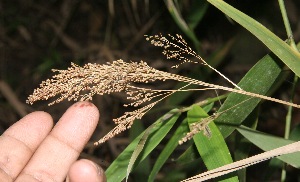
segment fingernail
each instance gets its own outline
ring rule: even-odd
[[[96,170],[99,177],[99,179],[104,179],[100,182],[106,182],[106,178],[104,170],[97,164],[92,161],[88,160],[88,161]]]

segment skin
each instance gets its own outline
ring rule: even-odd
[[[41,181],[52,182],[60,182],[66,180],[72,182],[81,182],[85,181],[98,182],[103,182],[107,180],[102,169],[91,161],[83,159],[76,161],[80,153],[90,138],[97,125],[99,117],[99,111],[94,105],[88,102],[78,102],[73,105],[66,111],[57,124],[53,128],[53,120],[49,114],[41,111],[34,112],[29,114],[14,124],[3,133],[0,138],[0,177],[1,181],[14,181],[18,182],[22,181],[33,182]]]

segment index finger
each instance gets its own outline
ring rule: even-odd
[[[78,102],[71,106],[62,117],[56,125],[37,150],[29,162],[20,175],[17,179],[17,181],[34,181],[38,180],[43,181],[63,181],[71,165],[78,157],[81,151],[85,145],[88,141],[97,125],[99,117],[99,112],[97,108],[91,103],[87,102]]]

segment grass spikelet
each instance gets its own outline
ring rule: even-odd
[[[208,66],[217,72],[223,77],[235,86],[235,88],[231,88],[213,84],[190,78],[158,70],[149,66],[146,62],[142,61],[138,62],[126,62],[120,59],[111,63],[101,64],[94,64],[88,63],[82,67],[72,63],[70,67],[66,70],[52,70],[55,74],[52,78],[42,82],[39,88],[35,89],[32,95],[28,97],[27,103],[32,104],[39,100],[46,100],[57,97],[54,101],[50,102],[49,105],[66,100],[81,101],[92,100],[93,95],[97,94],[101,95],[119,92],[125,92],[130,103],[123,106],[142,107],[130,112],[126,112],[120,117],[113,120],[117,125],[116,127],[96,143],[96,145],[104,142],[130,127],[136,119],[140,119],[153,107],[162,100],[176,92],[183,91],[189,91],[215,89],[228,91],[268,100],[295,107],[300,108],[299,105],[258,94],[249,92],[243,90],[233,83],[223,75],[209,65],[187,45],[186,41],[179,35],[165,37],[161,35],[146,36],[146,40],[150,41],[155,46],[163,47],[163,53],[169,59],[174,58],[182,62],[174,66],[177,67],[181,64],[188,62],[198,63],[186,58],[189,56],[193,56],[198,59],[201,64]],[[139,83],[146,83],[158,81],[166,81],[171,80],[187,83],[184,87],[176,90],[157,90],[142,87]],[[195,125],[194,129],[182,141],[188,140],[196,133],[203,130],[209,135],[209,128],[206,127],[208,123],[222,113],[217,113],[216,115],[205,119],[202,124]],[[183,89],[187,86],[192,84],[201,87],[197,89]]]

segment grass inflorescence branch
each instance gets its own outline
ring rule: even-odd
[[[174,36],[168,35],[169,39],[161,35],[146,36],[146,40],[150,41],[154,45],[164,48],[163,53],[169,59],[174,58],[182,62],[174,66],[177,67],[181,64],[188,62],[195,62],[188,59],[188,56],[193,56],[197,58],[201,64],[208,66],[214,70],[231,83],[235,88],[226,87],[205,82],[187,77],[158,70],[149,66],[145,61],[135,62],[126,62],[120,59],[111,63],[101,64],[94,64],[88,63],[82,67],[72,63],[70,67],[66,70],[52,70],[56,73],[52,78],[42,82],[39,88],[35,89],[32,95],[28,97],[27,103],[32,104],[36,101],[41,100],[47,100],[56,97],[49,105],[60,102],[64,100],[83,101],[92,100],[93,95],[97,94],[99,95],[110,94],[120,92],[125,92],[130,103],[123,106],[141,107],[133,111],[126,112],[121,117],[112,120],[118,125],[95,144],[97,145],[104,142],[130,127],[136,119],[140,119],[153,107],[162,100],[176,92],[184,91],[205,90],[210,89],[223,90],[237,93],[272,101],[299,108],[299,105],[258,94],[245,91],[232,82],[218,71],[207,63],[187,45],[186,41],[179,35]],[[166,81],[173,80],[186,83],[184,87],[174,90],[156,90],[143,87],[138,83],[146,83],[158,81]],[[206,126],[209,122],[218,116],[218,114],[207,119],[202,125],[195,125],[195,131],[203,130],[210,131]],[[193,84],[201,88],[189,90],[184,88]],[[192,136],[195,132],[187,134]],[[188,135],[186,139],[191,139]]]

